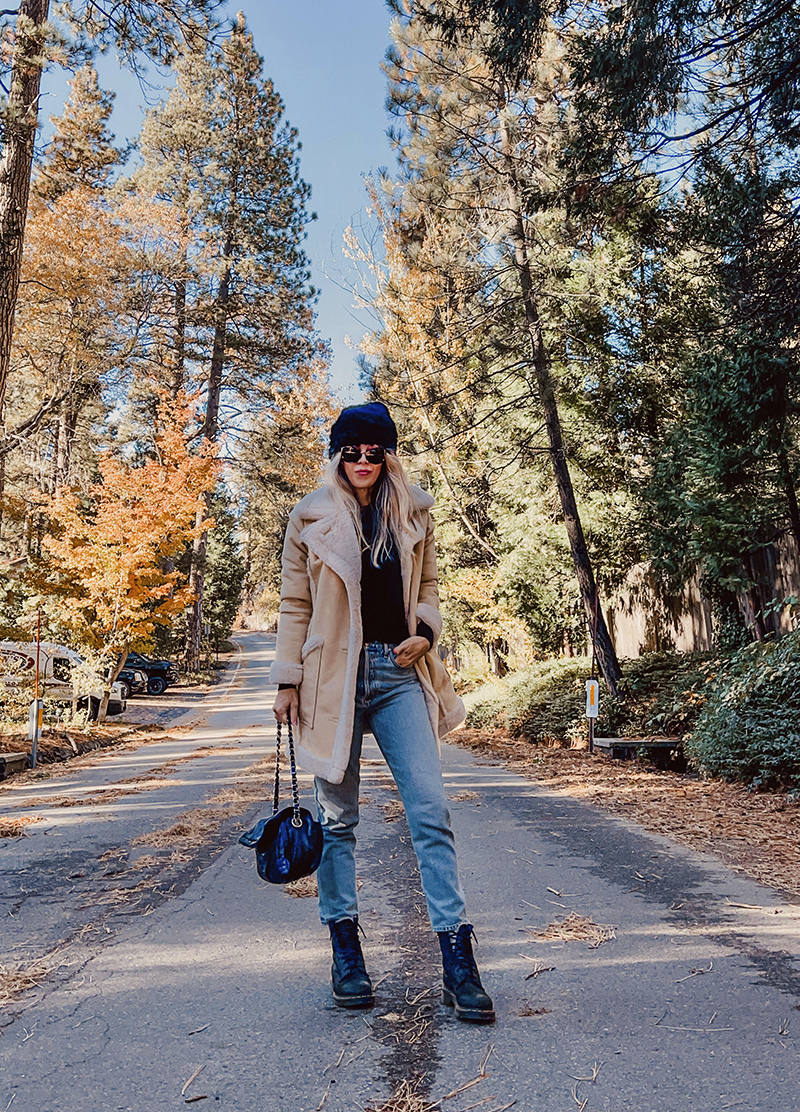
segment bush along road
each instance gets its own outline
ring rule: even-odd
[[[170,731],[170,736],[73,762],[45,781],[25,778],[0,789],[1,816],[32,819],[24,836],[0,839],[0,913],[3,919],[0,994],[0,1106],[17,1112],[164,1111],[189,1103],[252,1112],[257,1108],[304,1112],[429,1106],[440,1100],[455,1112],[477,1104],[486,1110],[664,1112],[724,1107],[773,1112],[798,1088],[800,1072],[792,1017],[800,1003],[800,914],[781,894],[728,871],[718,860],[523,778],[494,760],[451,745],[442,747],[446,780],[482,975],[495,1000],[497,1023],[489,1030],[458,1023],[440,1001],[437,947],[427,925],[413,851],[394,785],[375,745],[365,746],[358,864],[365,955],[376,986],[376,1008],[352,1014],[333,1007],[329,987],[330,950],[307,882],[291,892],[257,880],[252,853],[237,844],[237,835],[265,811],[273,758],[272,691],[265,680],[274,640],[265,634],[242,634],[238,670],[200,706],[195,722]],[[310,778],[302,777],[303,800],[310,805]]]

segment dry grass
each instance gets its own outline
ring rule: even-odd
[[[138,858],[131,864],[131,868],[136,869],[141,869],[155,867],[164,863],[164,859],[154,856],[156,855],[145,854]]]
[[[448,799],[452,801],[467,801],[476,800],[480,798],[478,793],[474,791],[465,789],[454,794],[449,795]]]
[[[0,838],[8,838],[25,836],[25,827],[33,823],[41,821],[41,816],[25,816],[18,818],[0,818]]]
[[[533,937],[545,941],[561,940],[566,941],[585,941],[590,948],[596,948],[603,944],[616,938],[616,927],[606,924],[597,924],[590,918],[572,912],[564,918],[555,920],[541,931],[530,928],[526,928]]]
[[[253,783],[246,783],[236,787],[227,787],[222,789],[208,799],[209,804],[230,805],[241,804],[243,808],[248,807],[252,802],[265,800],[267,788],[263,780],[254,778]]]
[[[133,785],[132,792],[157,790],[161,788],[179,786],[185,783],[185,781],[179,780],[169,779],[163,776],[157,776],[152,773],[146,773],[140,775],[134,776],[117,781],[118,784],[129,784]]]
[[[318,893],[318,888],[316,875],[312,875],[300,878],[285,885],[284,890],[287,895],[297,898],[304,898],[317,897]]]
[[[367,1106],[363,1112],[436,1112],[440,1109],[441,1101],[430,1102],[418,1094],[411,1082],[403,1080],[390,1099],[379,1106]]]
[[[157,848],[166,847],[195,848],[203,844],[208,837],[216,831],[224,820],[230,817],[230,811],[220,808],[200,808],[180,814],[172,826],[140,835],[133,840],[132,845],[145,845]]]
[[[59,797],[48,805],[55,808],[61,808],[106,805],[115,802],[122,796],[136,793],[135,790],[128,790],[116,788],[101,790],[86,796],[78,797]]]
[[[42,960],[30,963],[24,967],[14,969],[8,966],[0,965],[0,1007],[9,1004],[20,995],[32,988],[38,987],[40,983],[51,971],[52,967]]]
[[[715,854],[727,865],[765,884],[800,896],[800,804],[788,802],[786,795],[749,792],[745,785],[703,780],[673,772],[659,771],[631,761],[615,760],[583,750],[551,749],[516,740],[501,730],[464,729],[449,735],[453,742],[495,760],[501,760],[511,769],[551,790],[597,805],[612,813],[639,822],[643,827],[701,851]]]
[[[385,812],[384,819],[385,822],[393,822],[398,820],[403,817],[405,813],[403,805],[400,800],[392,800],[382,806]]]
[[[524,1006],[516,1013],[521,1017],[538,1017],[552,1013],[552,1009],[541,1007],[536,1008],[529,1006]]]
[[[270,762],[267,758],[261,758],[239,775],[237,785],[226,786],[208,798],[207,805],[179,815],[172,826],[138,836],[131,844],[184,849],[199,847],[226,820],[246,810],[253,802],[264,799],[266,790],[263,776]],[[229,751],[233,746],[206,747],[199,748],[193,755],[178,759],[171,763],[176,764],[201,756],[218,755]]]
[[[131,796],[167,787],[175,786],[176,782],[161,777],[149,779],[145,777],[138,776],[119,781],[120,784],[129,784],[133,786],[124,788],[117,787],[94,791],[87,795],[78,796],[60,795],[32,797],[20,800],[15,803],[16,808],[65,808],[104,805],[110,804],[125,796]]]

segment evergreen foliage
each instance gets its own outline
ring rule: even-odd
[[[50,203],[71,190],[83,187],[99,191],[109,186],[113,171],[123,162],[126,152],[114,147],[114,137],[107,126],[113,110],[115,94],[100,88],[96,69],[88,63],[77,70],[70,83],[70,94],[61,116],[50,118],[54,128],[53,135],[36,167],[32,187],[35,195]]]
[[[562,744],[587,739],[585,682],[588,675],[587,661],[578,659],[541,661],[515,675],[485,686],[465,696],[468,712],[467,725],[480,728],[504,728],[534,744]],[[653,735],[683,738],[703,712],[707,682],[719,665],[719,660],[706,654],[651,653],[626,662],[626,697],[624,701],[600,698],[600,714],[596,722],[596,736],[641,738]]]
[[[686,752],[697,766],[709,775],[748,782],[756,789],[800,788],[800,629],[779,641],[747,646],[735,653],[719,670],[704,708],[685,744]]]
[[[51,496],[80,507],[99,482],[108,451],[143,471],[156,464],[159,450],[153,434],[166,390],[174,405],[190,390],[197,421],[188,434],[193,455],[224,454],[230,469],[225,479],[237,489],[235,507],[219,508],[220,526],[209,531],[202,524],[216,516],[211,501],[197,506],[190,549],[161,554],[147,574],[168,581],[183,603],[166,624],[150,632],[161,648],[175,649],[172,633],[185,626],[185,590],[190,577],[196,648],[208,621],[216,638],[227,636],[238,606],[244,569],[236,538],[242,506],[256,501],[249,462],[266,431],[282,424],[281,408],[308,414],[307,470],[316,475],[323,448],[316,425],[330,409],[326,375],[327,351],[314,330],[312,289],[303,244],[309,192],[299,173],[299,141],[240,16],[219,39],[192,21],[190,9],[174,10],[176,30],[188,15],[187,38],[160,44],[177,68],[176,86],[147,117],[140,145],[144,163],[125,180],[118,177],[124,158],[108,126],[114,97],[99,87],[95,70],[86,64],[75,73],[67,103],[37,164],[27,229],[27,243],[0,449],[0,547],[3,556],[47,558],[55,525],[43,510]],[[117,5],[118,26],[92,24],[91,32],[133,41],[132,9]],[[270,434],[274,456],[263,469],[278,486],[309,482],[295,475],[284,479],[279,436]],[[260,562],[259,538],[249,532],[248,562]],[[54,611],[69,608],[66,594],[53,604]]]
[[[231,512],[223,492],[218,490],[212,500],[210,509],[215,523],[210,531],[206,560],[204,584],[204,620],[210,624],[210,643],[218,645],[229,637],[241,603],[242,591],[246,570],[239,543],[236,536],[238,524],[236,516]]]

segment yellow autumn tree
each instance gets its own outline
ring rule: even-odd
[[[99,717],[102,722],[106,710],[109,690],[132,646],[146,648],[157,626],[167,624],[190,604],[192,596],[174,566],[174,558],[184,551],[199,529],[207,529],[212,523],[197,512],[220,476],[214,448],[206,445],[194,454],[189,449],[193,407],[184,393],[176,398],[161,392],[147,457],[141,462],[128,462],[109,452],[99,459],[100,479],[84,494],[72,488],[60,488],[46,506],[53,532],[44,538],[37,585],[51,625],[72,642],[88,650],[109,676]]]
[[[48,202],[36,196],[30,207],[25,257],[8,389],[8,423],[14,434],[11,439],[26,444],[37,434],[53,441],[38,484],[51,493],[58,485],[75,485],[81,473],[92,474],[94,449],[92,428],[104,413],[103,390],[120,390],[128,379],[131,363],[142,362],[144,324],[148,325],[147,345],[157,348],[153,318],[158,309],[163,280],[163,260],[180,236],[166,206],[131,199],[113,205],[88,186],[79,186]],[[145,291],[139,274],[151,274]],[[80,459],[75,459],[77,444],[85,445]]]

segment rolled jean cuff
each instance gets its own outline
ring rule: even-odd
[[[461,925],[466,922],[466,920],[462,920],[450,926],[439,927],[435,928],[435,934],[444,933],[455,932],[457,933]]]

